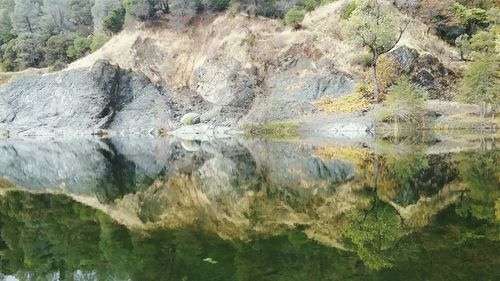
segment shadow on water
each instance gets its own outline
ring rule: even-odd
[[[214,142],[180,142],[169,138],[65,141],[2,140],[0,146],[0,280],[69,280],[498,280],[500,276],[500,184],[499,151],[490,140],[470,149],[435,153],[436,142],[410,141],[389,142],[385,140],[372,144],[328,145],[231,139]]]

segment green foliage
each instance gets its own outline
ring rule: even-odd
[[[472,48],[469,39],[469,35],[467,34],[463,34],[458,37],[457,37],[455,41],[455,45],[459,48],[460,52],[461,59],[463,60],[467,60],[469,57],[472,51]]]
[[[495,54],[497,44],[498,36],[492,31],[481,31],[473,35],[470,41],[470,48],[475,51],[484,53],[489,54]]]
[[[12,23],[9,14],[9,9],[0,7],[0,46],[8,42],[14,38],[15,36],[11,33],[12,27]]]
[[[127,13],[141,20],[147,20],[151,15],[153,11],[153,7],[150,1],[151,0],[124,0],[123,5]]]
[[[405,76],[402,76],[397,83],[389,88],[387,97],[383,104],[382,108],[378,109],[377,116],[380,122],[403,122],[418,123],[422,121],[425,114],[424,100],[428,95],[426,91],[411,81],[409,77]]]
[[[304,0],[304,8],[306,12],[311,12],[315,10],[317,6],[317,4],[316,0]]]
[[[279,12],[276,7],[276,1],[274,0],[263,0],[259,5],[255,6],[250,6],[249,8],[250,12],[251,10],[255,10],[256,15],[258,15],[268,17],[280,17],[282,16]]]
[[[500,220],[497,220],[496,213],[496,203],[500,198],[500,165],[499,160],[500,158],[499,151],[495,149],[483,149],[473,153],[469,153],[462,155],[457,155],[456,159],[459,163],[459,167],[464,184],[468,190],[467,194],[457,207],[456,212],[462,216],[466,217],[470,215],[478,219],[487,221],[494,224],[500,224]],[[500,236],[496,236],[496,240],[500,240]]]
[[[303,10],[296,6],[293,7],[293,8],[288,11],[285,15],[284,20],[285,24],[291,26],[295,29],[299,29],[304,18],[305,14]]]
[[[486,10],[479,8],[468,8],[464,6],[459,3],[456,3],[449,9],[458,15],[460,20],[461,25],[464,27],[469,35],[473,34],[477,29],[478,27],[482,26],[486,26],[489,22]]]
[[[70,61],[70,59],[67,54],[67,51],[72,44],[73,44],[73,40],[64,35],[56,35],[51,37],[47,40],[46,45],[44,48],[45,58],[45,62],[47,65],[51,65],[57,62],[66,63]]]
[[[23,33],[16,39],[16,43],[14,48],[16,55],[16,61],[21,68],[37,67],[41,63],[43,62],[43,54],[42,43],[40,39],[35,34],[29,33]]]
[[[500,104],[500,99],[499,95],[500,91],[500,81],[499,72],[500,70],[498,60],[494,56],[482,54],[476,54],[473,60],[464,72],[462,80],[460,81],[457,98],[462,101],[479,105],[481,106],[481,115],[485,117],[488,104],[495,110]]]
[[[225,9],[229,6],[230,0],[210,0],[210,3],[215,10],[217,11],[221,11]]]
[[[376,0],[362,0],[357,3],[355,8],[351,13],[346,23],[345,30],[347,34],[352,36],[352,38],[355,42],[367,47],[373,52],[379,55],[389,51],[397,42],[399,38],[401,27],[401,22],[390,7],[380,3]]]
[[[336,1],[337,0],[320,0],[320,5],[325,5]]]
[[[376,101],[380,101],[379,95],[381,91],[381,87],[376,69],[378,59],[381,55],[390,51],[399,41],[409,22],[402,22],[392,8],[384,3],[378,1],[380,0],[361,0],[356,2],[356,7],[351,13],[344,26],[344,32],[354,43],[362,46],[368,49],[372,55],[372,61],[371,65],[372,69],[372,82],[374,98]]]
[[[98,34],[93,38],[91,43],[90,46],[89,45],[91,51],[93,52],[97,50],[102,47],[105,43],[109,41],[110,37],[105,34],[100,33],[102,34]]]
[[[349,1],[346,6],[342,8],[342,18],[345,19],[349,19],[349,18],[354,10],[357,8],[357,2],[355,1]]]
[[[360,258],[369,268],[377,270],[393,267],[394,259],[391,252],[399,240],[409,232],[402,227],[401,220],[393,208],[375,199],[373,208],[369,211],[364,212],[359,210],[353,210],[347,214],[348,225],[344,229],[343,233],[346,238],[355,245],[355,250]]]
[[[17,62],[16,63],[17,55],[15,49],[16,43],[17,41],[18,40],[14,39],[5,44],[2,47],[2,53],[3,53],[2,57],[0,61],[0,70],[5,71],[15,71],[19,70],[19,66]]]
[[[113,33],[117,33],[117,32],[121,31],[122,28],[125,21],[125,16],[126,12],[124,7],[120,6],[120,7],[116,8],[109,12],[107,16],[103,18],[103,27]]]
[[[75,38],[72,45],[68,48],[67,52],[67,56],[72,59],[77,59],[82,57],[89,53],[91,49],[90,47],[92,43],[92,39],[85,37],[78,37],[76,38]]]

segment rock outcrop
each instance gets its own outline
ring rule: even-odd
[[[414,81],[429,91],[430,98],[435,99],[449,99],[451,95],[450,91],[456,77],[455,73],[450,69],[444,66],[439,60],[439,59],[429,54],[421,54],[416,50],[404,45],[388,53],[388,56],[393,59],[399,64],[400,70],[403,74],[411,76]]]
[[[287,120],[298,119],[304,116],[313,114],[317,111],[312,102],[324,97],[338,98],[354,93],[355,83],[354,78],[348,74],[337,70],[333,64],[329,59],[323,58],[321,53],[307,44],[297,44],[283,54],[277,57],[275,61],[267,62],[265,79],[262,86],[264,90],[262,94],[256,97],[254,104],[247,115],[243,118],[242,123],[264,123],[277,120]]]
[[[117,133],[158,132],[162,130],[168,130],[172,122],[171,111],[166,98],[168,91],[155,87],[145,75],[122,69],[105,61],[100,60],[95,63],[91,69],[76,69],[43,75],[33,75],[21,77],[0,88],[0,130],[11,135],[76,135],[110,133]]]

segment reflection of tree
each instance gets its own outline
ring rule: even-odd
[[[362,176],[360,180],[365,188],[364,194],[372,194],[371,207],[361,207],[351,210],[346,216],[346,225],[343,233],[345,238],[352,243],[355,250],[368,267],[375,269],[389,268],[393,266],[398,244],[409,233],[418,230],[411,228],[417,226],[421,227],[429,224],[429,219],[425,219],[425,223],[409,223],[401,219],[406,218],[416,219],[410,214],[426,214],[429,207],[429,214],[434,214],[449,204],[450,200],[427,200],[435,196],[439,196],[439,192],[447,185],[457,179],[457,171],[449,155],[425,155],[423,146],[387,145],[379,144],[378,153],[367,154],[363,161],[357,161],[358,174]],[[411,205],[408,209],[410,217],[401,215],[400,211]],[[416,203],[429,202],[434,204],[418,204]],[[436,206],[433,202],[443,205]]]
[[[354,246],[356,251],[359,256],[369,268],[375,269],[388,268],[393,266],[394,259],[393,254],[394,248],[400,239],[408,233],[402,224],[401,220],[393,208],[386,204],[375,198],[372,209],[365,211],[355,209],[347,214],[347,223],[344,229],[344,234]]]
[[[93,257],[98,250],[97,245],[99,228],[95,211],[74,203],[66,197],[45,195],[37,196],[26,195],[26,193],[14,192],[0,199],[1,240],[4,248],[1,258],[1,267],[3,272],[12,273],[30,271],[30,280],[45,280],[55,272],[59,272],[62,280],[69,279],[72,273],[77,269],[84,270],[94,266]]]
[[[496,214],[500,205],[500,164],[498,160],[500,156],[497,149],[484,149],[471,153],[465,153],[457,155],[456,158],[459,163],[460,174],[463,182],[468,189],[457,206],[456,211],[459,215],[466,217],[471,216],[477,219],[486,221],[496,226],[492,228],[488,232],[483,235],[471,235],[477,237],[482,237],[485,235],[496,240],[500,240],[500,221]],[[494,228],[494,232],[490,231]]]

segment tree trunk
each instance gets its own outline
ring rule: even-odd
[[[376,66],[376,62],[375,60],[372,64],[371,69],[372,67],[372,79],[373,91],[374,97],[376,102],[379,102],[380,86],[378,79]]]

